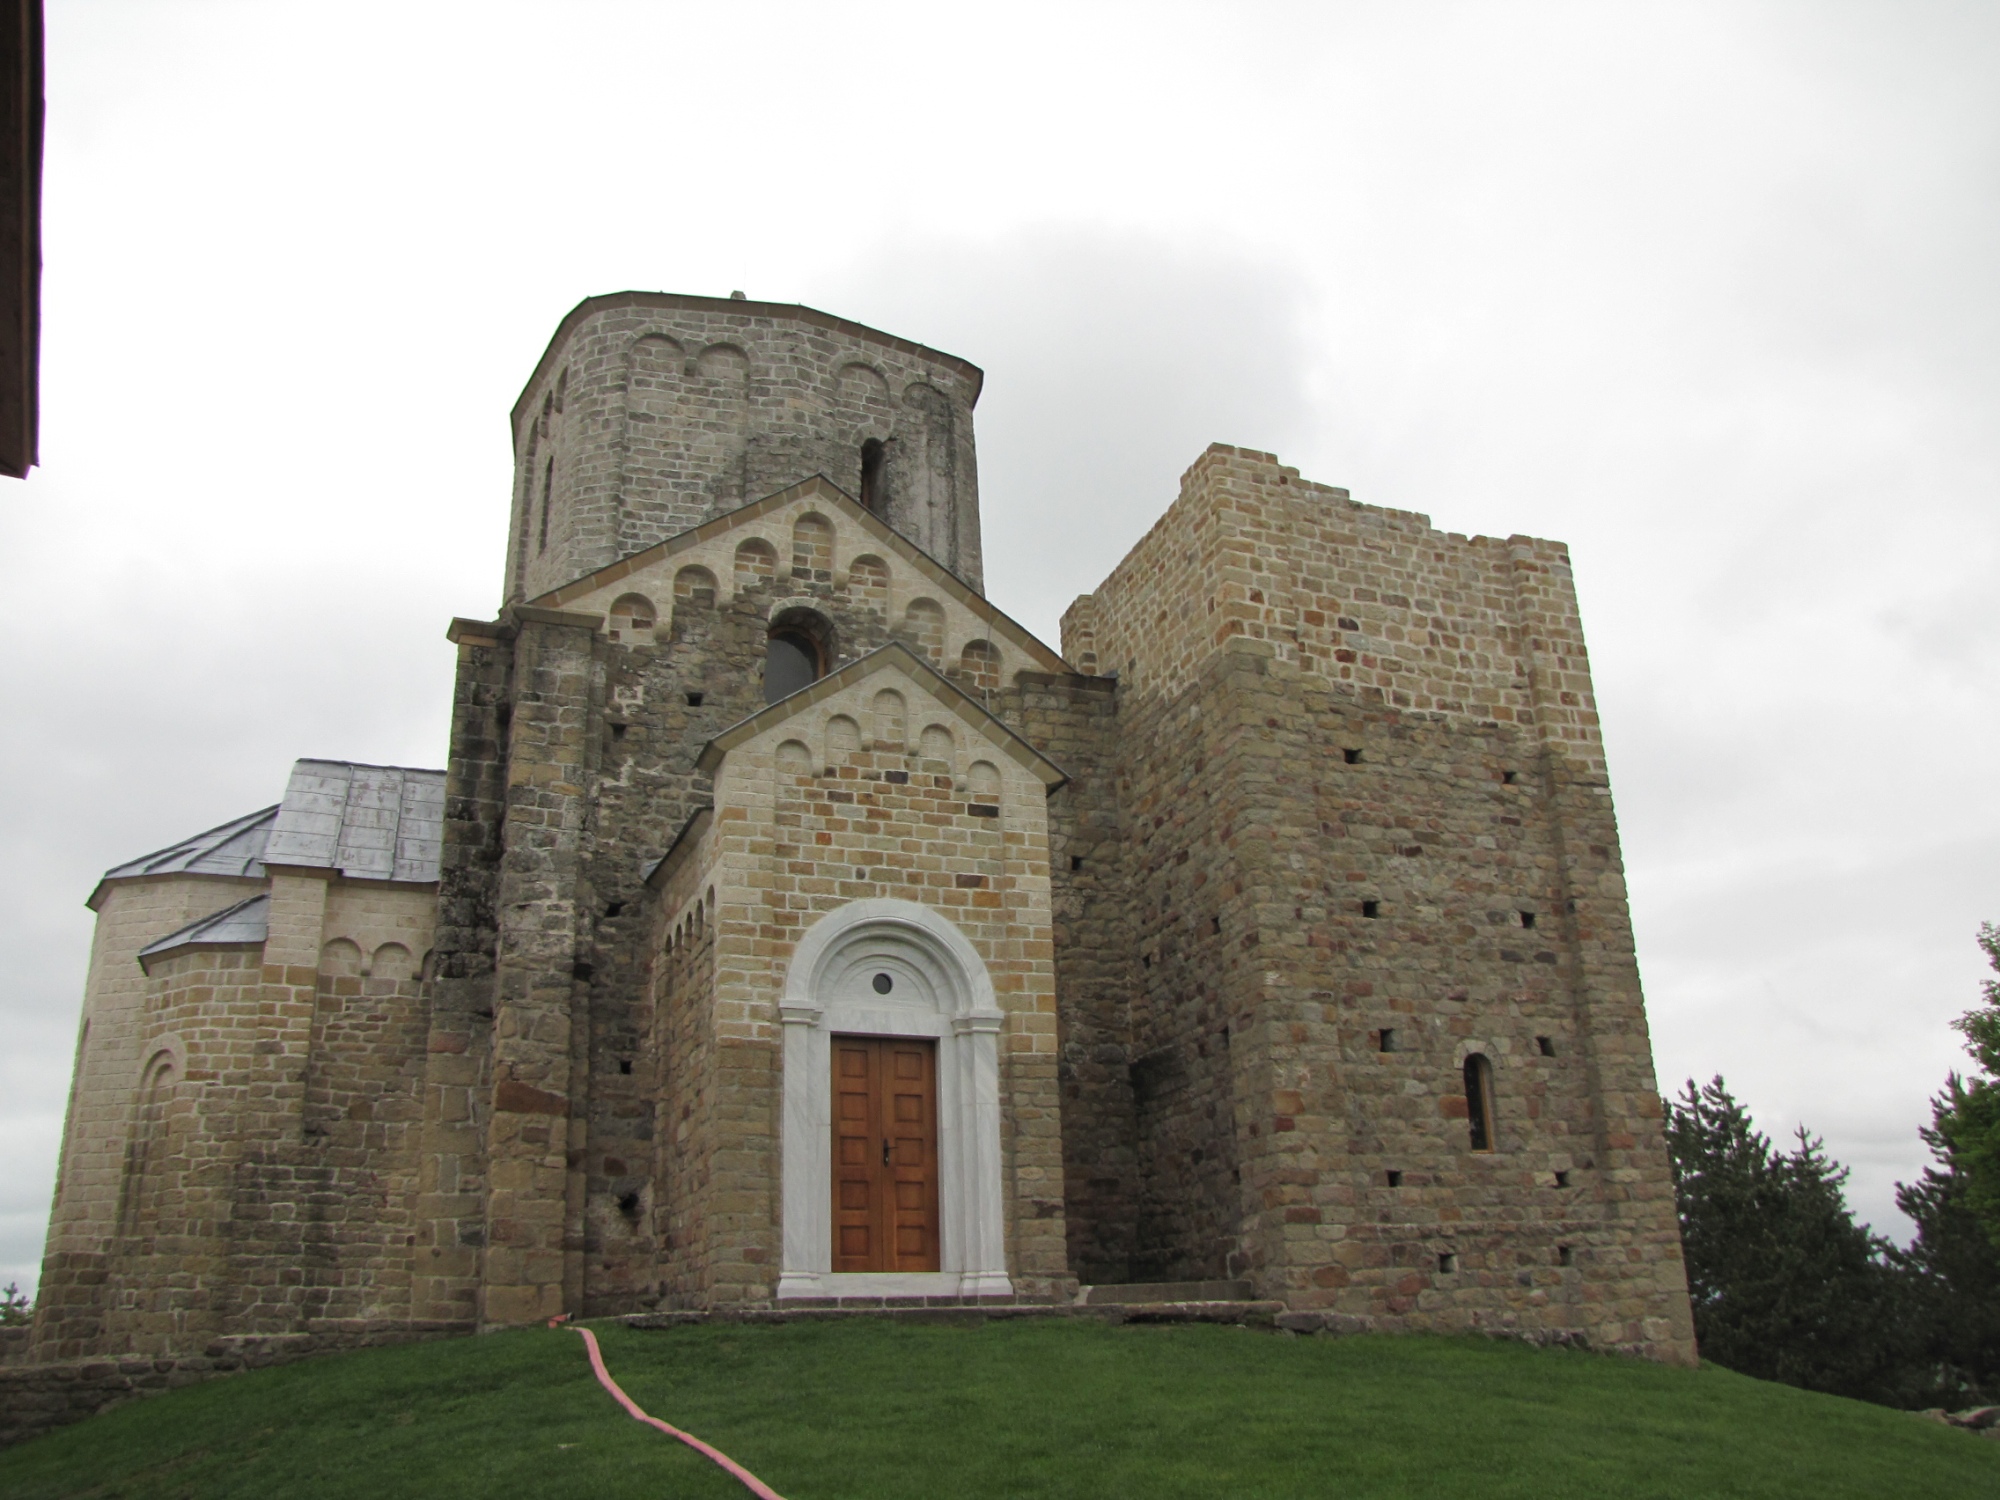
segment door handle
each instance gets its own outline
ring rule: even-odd
[[[882,1146],[882,1164],[885,1168],[891,1165],[891,1148],[889,1139],[885,1137]]]

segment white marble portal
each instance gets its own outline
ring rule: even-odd
[[[783,1030],[783,1261],[777,1297],[1006,1295],[1013,1289],[1005,1270],[1001,1172],[998,1037],[1003,1021],[985,965],[961,931],[940,913],[916,903],[889,898],[857,901],[822,917],[803,937],[793,957],[780,1007]],[[835,1034],[933,1038],[937,1042],[940,1194],[940,1272],[933,1273],[836,1274],[831,1271],[831,1037]],[[878,992],[877,975],[888,976],[888,992]]]

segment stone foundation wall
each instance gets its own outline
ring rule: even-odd
[[[130,1355],[0,1368],[0,1448],[8,1447],[135,1400],[157,1395],[207,1380],[292,1362],[328,1352],[409,1342],[464,1331],[454,1327],[429,1327],[404,1323],[382,1328],[357,1327],[321,1334],[268,1337],[232,1337],[213,1340],[198,1352],[152,1357]]]

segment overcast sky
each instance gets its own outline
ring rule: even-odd
[[[1211,440],[1264,448],[1364,502],[1425,512],[1444,530],[1556,537],[1571,543],[1607,737],[1662,1084],[1720,1073],[1774,1134],[1805,1121],[1849,1165],[1857,1211],[1900,1236],[1891,1184],[1919,1170],[1928,1098],[1963,1057],[1947,1022],[1978,999],[1977,923],[2000,917],[1996,568],[2000,563],[2000,6],[1921,3],[1109,5],[217,4],[49,0],[42,466],[25,485],[0,479],[0,555],[6,562],[0,785],[0,1282],[36,1275],[92,922],[83,902],[103,868],[276,800],[298,755],[441,766],[453,659],[443,626],[498,604],[509,492],[507,411],[561,316],[584,296],[632,287],[807,303],[965,356],[988,371],[978,427],[989,592],[1044,638],[1172,500],[1179,474]]]

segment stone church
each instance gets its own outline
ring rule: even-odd
[[[1163,516],[1045,644],[985,596],[973,413],[983,375],[966,361],[802,306],[633,292],[588,299],[562,321],[512,414],[515,472],[502,609],[449,625],[458,667],[444,771],[299,760],[277,803],[107,872],[89,901],[98,916],[32,1350],[36,1360],[193,1350],[216,1338],[288,1334],[352,1340],[651,1310],[1255,1296],[1353,1328],[1498,1331],[1689,1361],[1694,1344],[1620,854],[1568,554],[1559,542],[1439,533],[1423,515],[1367,506],[1260,453],[1216,444],[1197,457]]]

